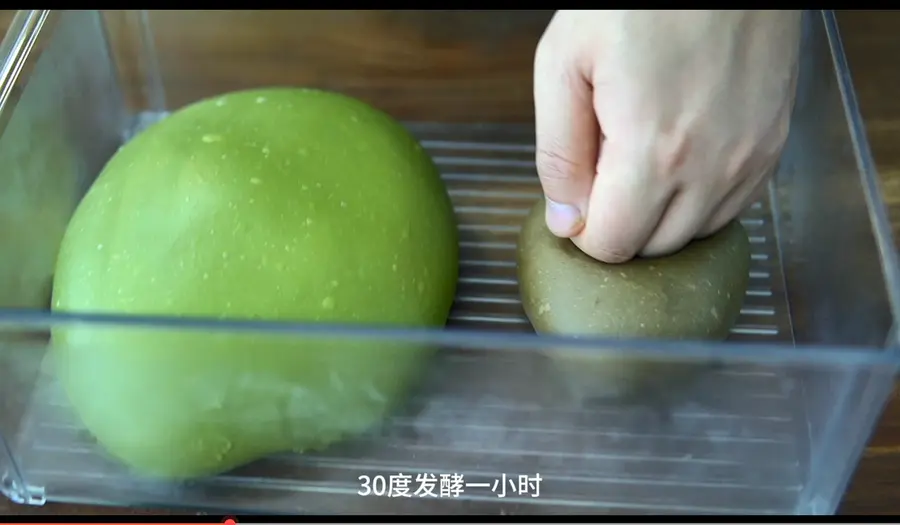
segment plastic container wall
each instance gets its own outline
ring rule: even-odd
[[[832,14],[807,13],[801,74],[791,136],[770,195],[743,218],[755,247],[751,294],[730,344],[574,341],[533,337],[516,303],[507,249],[523,210],[538,196],[530,152],[530,55],[512,54],[519,40],[538,37],[550,12],[284,12],[284,25],[270,28],[284,43],[281,57],[256,49],[239,28],[262,15],[245,12],[224,13],[235,49],[204,45],[223,30],[200,12],[20,12],[4,42],[0,153],[0,254],[2,346],[0,350],[0,472],[4,494],[18,502],[63,501],[215,507],[246,511],[363,513],[508,512],[517,514],[607,512],[833,513],[891,388],[897,365],[890,333],[897,267]],[[407,121],[442,169],[460,218],[464,257],[497,264],[463,268],[452,332],[422,333],[174,320],[52,317],[45,313],[56,250],[67,220],[83,191],[113,152],[137,128],[190,101],[233,89],[274,84],[301,84],[347,91]],[[52,323],[70,323],[142,333],[197,333],[197,351],[215,353],[214,337],[254,337],[261,346],[367,344],[377,351],[427,344],[443,350],[414,397],[381,429],[322,454],[274,456],[225,475],[181,485],[136,477],[104,453],[80,424],[59,384],[61,372],[47,353],[46,332]],[[691,387],[640,403],[587,406],[572,397],[560,375],[539,356],[548,348],[599,359],[640,359],[663,366],[717,362],[719,367]],[[451,500],[357,497],[359,475],[388,475],[463,471],[474,482],[489,483],[498,473],[542,474],[543,496],[499,499],[488,491]],[[461,144],[516,144],[512,149],[460,153]],[[394,35],[361,48],[350,35]],[[443,60],[441,82],[423,76],[433,60]],[[272,65],[253,68],[254,76],[232,74],[254,61]],[[458,57],[480,57],[460,65]]]
[[[102,23],[94,11],[71,12],[61,16],[42,11],[18,12],[3,42],[3,84],[0,115],[3,133],[0,143],[0,165],[4,165],[0,193],[0,240],[3,256],[0,265],[0,309],[47,310],[50,290],[57,249],[68,220],[82,195],[106,161],[121,144],[124,130],[131,125],[131,116],[124,105],[107,48]],[[5,325],[0,335],[3,344],[0,359],[2,402],[0,434],[4,441],[0,454],[0,474],[7,494],[15,501],[43,501],[41,488],[31,490],[9,456],[21,418],[25,414],[46,349],[46,337],[42,331],[31,331]]]

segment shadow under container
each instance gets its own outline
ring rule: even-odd
[[[535,336],[519,303],[514,254],[519,225],[540,191],[534,165],[531,89],[532,52],[551,11],[18,11],[3,42],[0,75],[0,415],[0,492],[19,504],[63,502],[224,509],[232,512],[574,514],[672,513],[833,514],[891,390],[897,365],[897,338],[892,328],[899,298],[897,258],[833,13],[806,11],[800,81],[789,142],[768,195],[741,216],[753,246],[749,288],[739,322],[727,342],[572,340]],[[75,322],[159,330],[198,329],[175,321],[52,316],[47,306],[56,254],[64,228],[80,197],[118,147],[143,126],[192,101],[231,90],[270,85],[302,85],[336,90],[361,98],[404,121],[432,155],[447,184],[460,222],[461,273],[450,330],[423,332],[212,322],[202,328],[219,333],[259,329],[291,338],[370,339],[392,344],[417,340],[442,347],[422,389],[380,428],[318,454],[277,454],[220,476],[179,483],[140,478],[107,456],[82,425],[59,386],[45,335],[54,323]],[[610,359],[624,356],[674,364],[717,362],[719,366],[679,394],[655,401],[583,403],[571,399],[543,353],[549,349]],[[416,477],[461,474],[468,485],[459,497],[361,497],[361,475],[388,485],[400,475]],[[516,492],[509,481],[539,476],[540,486]]]

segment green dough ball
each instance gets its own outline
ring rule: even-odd
[[[445,325],[454,296],[458,266],[457,232],[451,203],[435,165],[414,138],[393,119],[357,100],[333,93],[301,89],[264,89],[229,94],[190,105],[144,131],[115,154],[81,202],[67,227],[56,267],[52,306],[58,311],[432,327]],[[60,377],[83,423],[110,452],[140,473],[170,477],[191,477],[222,472],[271,453],[317,449],[376,424],[420,376],[434,348],[373,340],[330,340],[283,334],[87,326],[56,327],[51,334]]]
[[[713,236],[693,242],[677,253],[659,258],[637,258],[623,264],[605,264],[586,255],[569,240],[555,237],[544,225],[544,201],[540,200],[532,210],[523,227],[519,241],[518,262],[520,291],[525,311],[537,332],[561,335],[701,340],[724,340],[739,316],[749,279],[750,245],[745,231],[738,221],[734,221]],[[675,361],[599,358],[551,350],[547,353],[563,371],[576,394],[589,397],[628,396],[649,387],[658,387],[692,374],[698,369],[697,365]]]

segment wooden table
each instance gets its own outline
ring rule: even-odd
[[[317,15],[340,18],[345,30],[327,35],[329,46],[346,51],[356,49],[365,67],[366,82],[384,81],[377,73],[389,70],[391,75],[405,75],[409,82],[440,84],[447,118],[465,118],[467,90],[479,87],[485,92],[496,92],[497,100],[488,100],[477,109],[481,118],[500,118],[530,106],[530,55],[506,52],[510,49],[531,46],[547,17],[547,11],[524,14],[516,28],[500,24],[477,54],[464,47],[446,47],[435,59],[442,69],[440,79],[427,64],[411,62],[405,46],[428,44],[418,35],[405,34],[393,28],[388,39],[366,38],[358,23],[360,18],[380,18],[376,13],[358,16],[337,14]],[[203,74],[230,88],[246,87],[261,77],[274,84],[280,79],[319,81],[341,77],[344,89],[352,92],[360,77],[354,77],[339,59],[305,74],[285,70],[284,61],[257,64],[239,78],[222,69],[215,60],[205,60],[205,54],[229,54],[239,58],[242,51],[259,54],[258,46],[268,47],[303,64],[302,37],[290,36],[318,30],[313,23],[299,31],[277,13],[219,12],[231,25],[222,29],[197,12],[168,13],[155,16],[166,19],[155,26],[166,33],[159,44],[181,58],[174,68],[203,68]],[[882,179],[885,198],[890,207],[895,235],[900,231],[900,96],[900,69],[896,58],[900,53],[900,12],[842,12],[838,17],[873,151]],[[900,514],[900,475],[900,389],[884,413],[840,509],[845,514]],[[71,514],[150,513],[146,511],[57,504],[35,507],[16,506],[0,498],[0,514]],[[111,13],[109,18],[115,22],[111,34],[128,64],[138,64],[127,39],[129,23],[121,13]],[[180,85],[176,71],[174,85],[168,85],[171,105],[178,105],[202,95],[204,87],[184,81]],[[417,110],[415,97],[395,97],[395,106],[385,108],[394,113],[411,113]],[[450,23],[427,28],[428,39],[453,38],[445,32]],[[204,39],[208,47],[189,52],[183,38]],[[139,72],[137,67],[125,68],[123,75],[134,80]],[[0,12],[0,28],[9,20],[8,12]],[[496,14],[485,13],[497,24]],[[390,16],[416,18],[414,14]],[[393,59],[392,64],[384,64],[385,57]]]
[[[895,95],[900,87],[900,71],[895,58],[900,52],[900,12],[846,11],[839,14],[842,35],[873,152],[881,178],[884,198],[889,207],[896,240],[900,231],[900,137],[900,100]],[[900,412],[900,389],[896,389],[883,414],[879,426],[871,440],[839,511],[846,514],[900,514]]]

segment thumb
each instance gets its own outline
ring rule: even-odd
[[[572,60],[554,50],[553,45],[542,39],[535,56],[534,87],[536,138],[536,166],[547,201],[546,218],[548,228],[555,236],[572,237],[580,232],[584,223],[599,151],[599,126],[593,110],[591,85]]]

